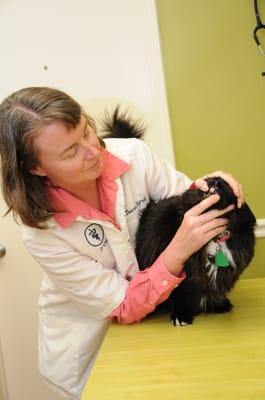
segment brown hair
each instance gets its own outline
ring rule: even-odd
[[[80,106],[75,100],[65,93],[56,89],[45,87],[28,87],[15,92],[6,98],[0,105],[0,147],[2,182],[2,188],[4,199],[9,207],[6,214],[12,211],[16,222],[18,215],[24,224],[32,227],[43,228],[47,227],[46,221],[57,211],[52,205],[49,199],[47,191],[47,178],[32,174],[30,171],[38,165],[37,152],[34,146],[34,138],[42,127],[58,120],[64,123],[69,127],[75,128],[78,124],[82,114],[86,117],[90,126],[95,130],[95,124],[92,118],[88,117]]]

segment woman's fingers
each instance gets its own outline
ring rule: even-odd
[[[215,194],[213,195],[212,195],[203,200],[195,206],[193,206],[190,210],[185,213],[188,215],[193,216],[197,216],[201,214],[209,208],[220,200],[220,196],[216,194]]]
[[[201,224],[203,224],[209,221],[219,217],[233,210],[236,207],[233,205],[229,205],[224,209],[218,210],[220,209],[214,209],[207,212],[206,212],[200,216],[200,220]]]
[[[206,234],[211,231],[220,228],[222,228],[222,230],[226,229],[228,224],[228,219],[224,218],[216,218],[212,220],[211,220],[206,223],[203,224],[200,228],[202,232],[202,234]]]
[[[207,182],[205,181],[206,177],[202,177],[204,178],[200,178],[195,181],[195,184],[196,188],[197,188],[205,192],[207,192],[209,189]]]
[[[204,237],[205,237],[205,243],[209,242],[211,240],[215,237],[221,234],[226,228],[226,226],[220,226],[215,228],[211,230],[210,230],[206,233]]]
[[[236,188],[234,192],[238,199],[238,204],[237,202],[238,208],[242,208],[241,207],[244,201],[243,190],[242,185],[240,184],[238,184],[237,190]]]

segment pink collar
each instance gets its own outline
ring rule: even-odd
[[[53,205],[58,209],[65,210],[55,214],[54,218],[59,225],[63,228],[67,227],[79,216],[85,219],[98,219],[110,221],[119,229],[119,225],[115,222],[115,210],[117,187],[115,179],[127,171],[131,167],[126,162],[115,156],[104,148],[103,152],[104,162],[104,169],[103,173],[98,180],[98,186],[101,203],[102,211],[100,211],[91,206],[86,202],[77,198],[69,192],[59,187],[49,187],[49,193],[51,197]]]
[[[230,240],[231,234],[231,232],[230,231],[226,229],[227,230],[224,230],[221,234],[220,233],[216,239],[216,242],[219,243],[227,241],[229,238]]]

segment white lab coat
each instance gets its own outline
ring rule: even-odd
[[[186,176],[178,172],[167,163],[163,164],[153,155],[145,143],[136,139],[105,139],[107,150],[130,164],[130,169],[116,180],[118,187],[116,207],[116,220],[122,230],[118,230],[110,221],[92,220],[85,220],[79,217],[65,229],[59,226],[53,218],[49,222],[47,231],[23,226],[23,240],[27,248],[43,269],[43,278],[40,290],[39,307],[39,371],[48,384],[68,399],[79,399],[109,325],[108,315],[123,301],[128,283],[127,279],[135,275],[138,269],[134,251],[134,240],[141,210],[145,207],[150,198],[157,200],[181,193],[190,186],[191,182]]]

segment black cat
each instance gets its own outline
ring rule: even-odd
[[[256,219],[248,206],[245,202],[240,209],[236,207],[224,216],[229,220],[227,230],[191,256],[185,264],[186,279],[173,291],[166,303],[171,313],[171,320],[174,325],[182,325],[191,324],[194,316],[203,313],[222,313],[230,311],[232,305],[226,295],[234,285],[242,272],[250,262],[254,254],[255,237],[254,232]],[[230,204],[236,204],[237,200],[230,187],[222,178],[207,178],[209,189],[208,194],[198,189],[188,190],[180,196],[174,196],[155,203],[151,201],[142,214],[136,237],[136,253],[140,268],[144,269],[152,264],[173,238],[183,219],[185,212],[198,203],[211,193],[216,193],[220,194],[220,200],[211,208],[224,209]]]
[[[182,325],[191,324],[194,316],[203,313],[222,313],[231,311],[232,305],[226,296],[238,279],[240,275],[250,262],[254,254],[255,240],[254,232],[256,221],[255,217],[246,203],[240,208],[236,208],[224,216],[229,219],[227,231],[215,238],[189,258],[184,267],[187,277],[172,293],[167,301],[160,306],[169,308],[171,315],[171,320],[174,325]],[[142,214],[136,237],[136,255],[141,269],[145,269],[152,264],[173,238],[183,219],[185,212],[211,194],[218,193],[221,199],[212,208],[224,209],[230,204],[236,204],[237,200],[231,188],[223,179],[218,177],[206,179],[210,190],[206,193],[198,189],[193,190],[189,189],[181,195],[162,200],[156,203],[151,201]],[[142,138],[145,129],[140,121],[133,122],[126,112],[122,114],[117,106],[112,116],[105,116],[103,131],[108,133],[103,137],[127,138],[132,137]]]

